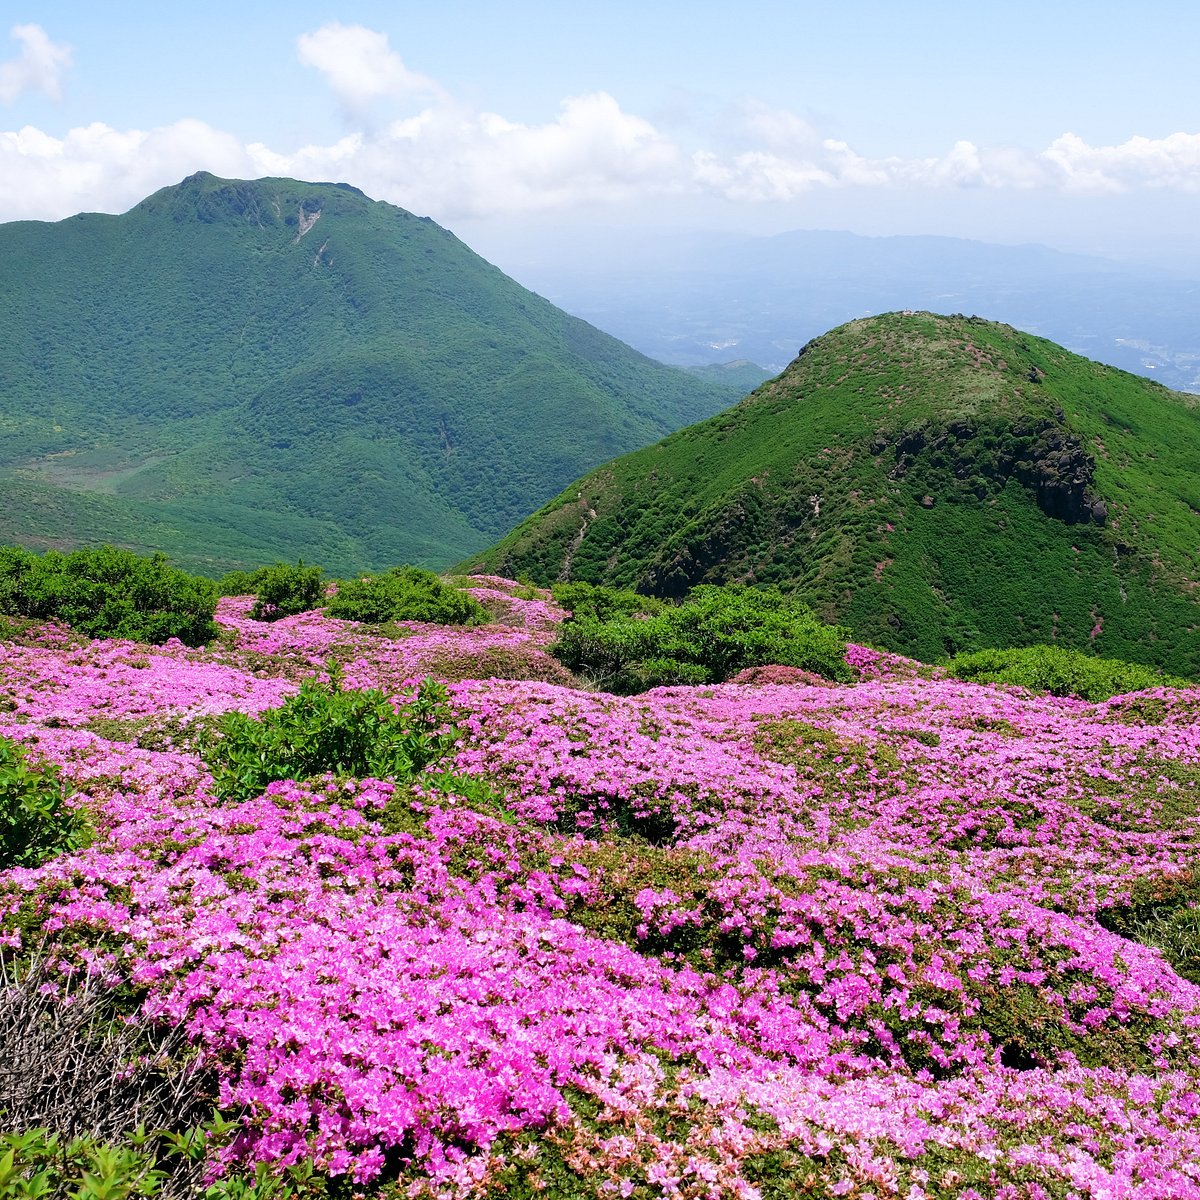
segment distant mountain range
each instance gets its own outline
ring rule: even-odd
[[[139,549],[162,548],[183,564],[208,572],[303,555],[343,572],[407,561],[443,566],[492,541],[587,468],[727,406],[746,392],[743,379],[699,378],[651,360],[519,286],[434,222],[369,199],[352,187],[285,180],[229,181],[201,173],[155,194],[122,216],[84,214],[58,223],[22,222],[0,225],[0,540],[56,547],[107,540]]]
[[[944,237],[865,237],[842,232],[797,231],[770,237],[684,234],[646,238],[625,234],[600,241],[585,258],[575,245],[561,245],[550,235],[503,258],[512,274],[555,302],[661,361],[690,366],[741,359],[759,364],[765,376],[780,372],[806,341],[849,319],[905,308],[988,316],[1059,342],[1072,351],[1157,380],[1176,389],[1200,391],[1200,281],[1034,245],[998,245]]]
[[[785,372],[727,411],[605,465],[578,481],[469,566],[548,582],[572,578],[674,596],[699,583],[742,581],[796,589],[827,619],[847,622],[857,637],[931,662],[958,650],[1051,642],[1200,676],[1200,399],[1077,356],[1050,342],[983,319],[904,312],[853,321],[810,343]]]

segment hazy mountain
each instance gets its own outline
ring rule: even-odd
[[[746,358],[777,374],[806,341],[839,323],[874,313],[908,308],[985,315],[1052,339],[1073,351],[1152,378],[1174,388],[1200,391],[1200,281],[1095,257],[1062,253],[1037,245],[997,245],[944,237],[866,237],[840,232],[798,231],[768,237],[692,234],[644,239],[628,235],[607,238],[590,255],[546,239],[540,250],[528,246],[505,257],[513,274],[557,303],[664,362],[693,365]]]
[[[807,345],[788,370],[724,413],[602,467],[574,484],[473,564],[546,582],[569,577],[676,596],[697,583],[741,580],[798,589],[826,618],[846,621],[858,637],[929,660],[957,649],[1053,642],[1200,675],[1200,606],[1194,584],[1200,569],[1200,400],[1069,353],[1052,343],[985,320],[904,313],[854,321]]]
[[[655,363],[514,283],[437,224],[343,186],[270,179],[242,183],[200,174],[155,194],[122,216],[84,214],[59,223],[21,222],[0,226],[0,428],[0,539],[55,546],[107,539],[137,548],[162,547],[191,566],[214,569],[305,554],[341,571],[408,560],[443,565],[501,535],[513,522],[593,465],[719,409],[745,393],[740,381],[712,382]]]

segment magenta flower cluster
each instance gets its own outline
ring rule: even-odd
[[[1157,949],[1109,931],[1138,898],[1187,887],[1200,844],[1200,695],[1163,689],[1094,705],[922,676],[906,660],[851,646],[855,686],[758,681],[617,698],[555,682],[544,651],[562,614],[547,597],[489,577],[472,590],[501,620],[469,631],[409,625],[386,635],[314,612],[268,624],[251,621],[246,599],[221,602],[222,639],[204,650],[76,640],[55,629],[0,646],[0,732],[61,765],[98,827],[88,850],[0,877],[0,907],[13,945],[32,908],[69,969],[87,969],[145,989],[144,1017],[182,1025],[220,1079],[220,1104],[240,1118],[239,1136],[214,1150],[215,1164],[311,1160],[364,1184],[391,1170],[410,1196],[475,1197],[573,1170],[610,1196],[757,1198],[766,1172],[789,1172],[813,1194],[858,1197],[1200,1197],[1200,994]],[[401,789],[390,780],[285,781],[245,804],[218,804],[188,730],[216,712],[273,707],[333,655],[352,685],[391,689],[447,663],[463,732],[452,763],[460,784]],[[469,678],[496,661],[526,663],[535,679]]]

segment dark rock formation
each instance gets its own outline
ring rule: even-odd
[[[989,492],[1000,490],[1011,477],[1033,492],[1044,513],[1068,524],[1084,522],[1103,525],[1107,519],[1107,505],[1094,491],[1095,463],[1078,436],[1056,420],[978,423],[961,417],[942,425],[924,421],[905,429],[894,438],[894,464],[889,475],[895,480],[911,476],[912,487],[925,493],[922,503],[949,487],[967,487],[981,498]],[[884,452],[887,436],[877,432],[869,447],[876,456]]]

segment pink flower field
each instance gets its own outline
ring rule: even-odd
[[[87,970],[135,996],[144,1020],[183,1027],[236,1131],[210,1148],[210,1174],[309,1161],[360,1195],[696,1198],[1200,1198],[1200,986],[1200,775],[1200,691],[1155,689],[1094,704],[951,680],[905,660],[850,646],[857,683],[834,687],[782,668],[748,671],[745,682],[619,697],[583,689],[545,652],[563,615],[544,594],[482,577],[472,589],[496,621],[464,630],[413,624],[379,631],[309,613],[268,624],[249,619],[250,599],[221,601],[222,638],[204,649],[88,641],[46,626],[0,644],[0,733],[60,767],[96,831],[88,848],[0,876],[0,922],[9,948],[47,947],[64,973]],[[344,667],[345,686],[399,691],[426,673],[449,680],[459,733],[448,776],[412,787],[384,779],[283,781],[247,802],[220,802],[196,744],[218,713],[275,707],[332,656]]]

